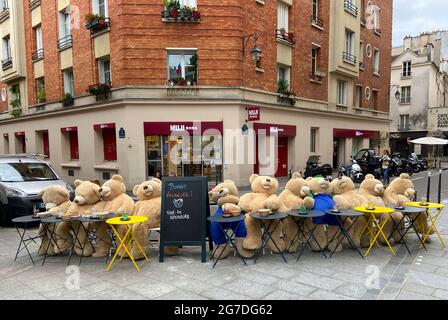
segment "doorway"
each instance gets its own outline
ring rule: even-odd
[[[275,175],[277,177],[284,177],[288,176],[288,137],[279,137],[278,140],[277,157],[276,161],[277,165],[277,171]]]

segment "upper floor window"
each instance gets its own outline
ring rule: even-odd
[[[288,91],[289,91],[290,85],[291,68],[288,66],[279,64],[278,67],[278,87],[277,89],[278,93],[284,93]]]
[[[364,70],[365,68],[364,56],[365,44],[362,40],[360,43],[359,64],[359,66],[361,70]]]
[[[110,84],[111,82],[111,71],[110,58],[105,58],[103,59],[99,59],[98,62],[99,82],[103,84]]]
[[[102,17],[107,17],[109,16],[108,7],[108,0],[93,0],[92,3],[92,10],[94,14],[97,14]]]
[[[369,29],[374,29],[377,34],[381,34],[380,25],[380,8],[376,5],[373,4],[369,1],[367,5],[366,12],[366,24]]]
[[[402,77],[410,77],[412,74],[412,62],[410,61],[405,61],[407,62],[403,62],[402,69]]]
[[[66,7],[66,8],[59,12],[59,39],[61,39],[71,35],[71,31],[70,12],[70,6]]]
[[[401,130],[409,130],[410,126],[410,115],[408,114],[403,114],[405,115],[400,115],[400,119],[399,128]]]
[[[41,26],[37,26],[39,27],[35,27],[34,32],[35,30],[35,38],[36,50],[39,50],[43,48],[42,34],[42,30]]]
[[[320,17],[320,0],[312,0],[312,12],[311,21],[312,25],[322,28],[324,26],[323,21]]]
[[[63,71],[64,89],[64,93],[66,94],[70,94],[73,98],[74,96],[74,80],[73,71],[71,68]]]
[[[373,90],[372,93],[373,106],[374,110],[378,110],[378,92],[377,90]]]
[[[358,12],[358,8],[356,4],[356,0],[344,0],[344,9],[351,14],[355,16],[357,16]]]
[[[355,90],[355,107],[358,108],[362,108],[362,93],[363,87],[359,85],[356,85]]]
[[[12,57],[11,52],[11,42],[10,35],[6,35],[2,40],[2,44],[3,50],[2,56],[3,60],[11,60]]]
[[[348,87],[348,82],[343,80],[338,80],[337,83],[337,105],[342,106],[347,106],[348,102],[347,103]]]
[[[405,104],[409,104],[411,101],[411,86],[404,86],[406,87],[401,87],[401,96],[400,103]]]
[[[4,11],[9,9],[8,0],[0,0],[0,11]]]
[[[277,28],[280,30],[285,30],[287,33],[289,29],[289,8],[286,4],[278,2],[277,21]]]
[[[346,28],[345,33],[345,39],[343,56],[343,60],[350,63],[354,64],[356,63],[355,48],[355,39],[356,37],[354,32]]]
[[[173,50],[168,52],[168,80],[171,85],[193,85],[197,84],[198,78],[198,56],[196,51],[189,50],[185,51],[181,50]]]
[[[374,49],[374,56],[373,72],[375,75],[379,75],[380,73],[380,53],[379,49]]]

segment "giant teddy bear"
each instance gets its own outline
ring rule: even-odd
[[[365,197],[356,191],[356,187],[352,180],[349,177],[343,176],[336,179],[331,182],[333,193],[333,199],[339,209],[351,209],[355,207],[364,205],[368,202]],[[351,226],[349,233],[354,243],[357,247],[361,247],[361,234],[365,228],[367,222],[365,217],[361,216],[356,220],[355,225]]]
[[[94,249],[87,237],[86,230],[88,226],[84,224],[84,229],[80,224],[80,222],[68,221],[57,224],[56,233],[60,237],[57,242],[57,246],[55,248],[55,254],[60,253],[69,249],[72,243],[71,234],[72,229],[78,231],[76,237],[76,242],[74,248],[77,255],[89,257],[94,253]],[[74,181],[75,189],[75,198],[65,214],[61,217],[68,220],[72,217],[81,215],[94,210],[95,205],[97,205],[101,198],[100,186],[98,184],[88,181],[83,181],[78,179]],[[85,245],[84,250],[80,249]]]
[[[245,258],[249,258],[253,257],[254,252],[246,249],[242,246],[247,234],[246,228],[244,220],[239,222],[229,223],[221,223],[213,222],[211,225],[211,237],[217,248],[214,252],[214,257],[215,259],[219,257],[222,259],[227,257],[232,253],[232,249],[229,245],[225,246],[227,242],[223,230],[220,228],[231,229],[235,232],[235,244],[241,256]],[[230,180],[227,180],[216,186],[213,190],[209,192],[209,199],[217,203],[218,205],[218,209],[214,216],[223,216],[226,214],[237,215],[237,216],[241,215],[241,209],[238,205],[240,199],[238,189],[234,182]]]
[[[314,199],[310,195],[310,189],[308,186],[307,181],[303,179],[300,173],[294,173],[290,181],[286,185],[284,190],[280,193],[279,197],[281,204],[280,212],[285,212],[296,211],[304,207],[308,209],[314,208]],[[297,239],[298,229],[298,221],[300,218],[293,218],[289,216],[283,220],[286,249],[291,253],[293,253],[297,250],[299,243],[302,239]]]
[[[281,203],[276,193],[279,186],[277,179],[265,176],[259,176],[258,174],[254,174],[249,178],[252,192],[244,194],[240,199],[238,205],[246,214],[245,222],[247,231],[247,236],[243,243],[243,247],[248,250],[256,250],[260,248],[262,244],[262,238],[261,225],[259,221],[251,217],[250,213],[254,213],[261,209],[269,209],[273,211],[277,211],[281,208]],[[279,249],[279,251],[272,241],[268,242],[269,249],[274,252],[283,251],[285,250],[285,244],[281,236],[283,227],[282,223],[272,222],[265,221],[268,228],[272,228],[272,224],[276,224],[276,230],[270,230]]]
[[[134,202],[132,198],[126,194],[126,187],[122,176],[118,175],[113,175],[112,178],[104,183],[99,190],[101,193],[101,201],[95,205],[95,210],[103,212],[117,213],[119,214],[126,213],[131,216],[134,212]],[[112,242],[109,233],[109,228],[106,223],[102,222],[91,224],[91,229],[95,229],[95,233],[98,241],[98,244],[92,256],[95,257],[103,257],[108,256]],[[120,236],[124,236],[125,231],[118,227],[116,232],[119,232]]]
[[[68,208],[71,206],[70,195],[69,191],[63,186],[55,185],[46,188],[39,193],[39,197],[41,197],[47,211],[53,216],[58,217],[67,212]],[[51,236],[47,234],[46,229],[41,225],[39,229],[39,235],[41,235],[41,245],[38,252],[39,255],[45,255],[46,252],[49,255],[54,255],[55,251],[56,243],[53,241],[50,242]],[[55,226],[51,224],[48,227],[51,231]]]

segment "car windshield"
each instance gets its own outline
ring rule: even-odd
[[[16,182],[37,181],[56,180],[58,179],[54,173],[47,164],[41,163],[0,163],[0,182]]]

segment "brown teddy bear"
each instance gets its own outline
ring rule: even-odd
[[[217,248],[214,252],[214,257],[215,259],[219,257],[223,259],[229,256],[233,251],[229,245],[226,246],[227,241],[221,228],[228,228],[235,231],[235,244],[241,256],[245,258],[252,258],[255,251],[246,250],[243,246],[243,242],[247,235],[246,227],[244,221],[239,222],[221,224],[214,222],[211,225],[211,236]],[[214,188],[209,194],[209,198],[219,205],[219,207],[214,216],[240,216],[242,211],[238,204],[240,200],[238,189],[234,182],[230,180],[226,180]]]
[[[292,176],[291,180],[287,184],[284,190],[280,193],[279,198],[281,205],[280,212],[287,212],[300,210],[303,206],[307,209],[312,209],[314,206],[314,199],[310,195],[311,192],[306,180],[302,178],[301,174],[296,172]],[[298,222],[300,218],[293,218],[290,216],[283,220],[285,239],[285,243],[287,250],[291,253],[296,252],[301,238],[297,239],[298,227]]]
[[[367,202],[366,198],[356,191],[355,183],[347,176],[342,176],[332,181],[331,183],[333,191],[333,199],[339,209],[351,209],[358,206],[364,206]],[[357,219],[356,224],[350,228],[349,234],[353,241],[357,247],[361,247],[361,234],[365,228],[367,222],[366,217],[362,216]],[[346,239],[344,239],[344,243],[346,243]]]
[[[78,179],[74,181],[75,189],[75,199],[65,214],[61,217],[68,220],[72,217],[81,215],[94,210],[94,206],[100,201],[101,197],[100,186],[90,181],[83,181]],[[94,249],[91,244],[83,227],[79,226],[79,222],[71,221],[66,221],[58,224],[56,232],[61,238],[57,240],[57,245],[55,248],[55,254],[67,251],[71,246],[73,241],[71,239],[71,232],[72,228],[75,230],[79,230],[77,236],[76,235],[77,241],[74,247],[76,254],[87,257],[92,255],[94,253]],[[85,243],[85,247],[82,251],[81,246]],[[86,224],[84,228],[88,228]]]
[[[59,217],[66,213],[71,204],[69,191],[63,186],[58,185],[54,185],[46,188],[39,193],[39,197],[41,197],[46,209],[52,216]],[[49,255],[54,255],[56,243],[50,243],[51,236],[47,234],[46,229],[41,225],[39,229],[39,235],[41,235],[41,245],[38,252],[39,255],[45,255],[46,252]],[[52,223],[47,226],[51,231],[55,227]]]
[[[126,194],[126,187],[122,176],[118,175],[113,175],[112,178],[105,182],[100,188],[101,196],[101,201],[95,205],[95,210],[99,212],[107,212],[120,214],[125,213],[132,215],[134,211],[134,202],[132,198]],[[112,240],[109,234],[109,228],[107,224],[103,222],[99,223],[92,223],[90,227],[91,229],[95,229],[95,233],[98,240],[98,244],[92,256],[95,257],[104,257],[108,255],[112,244]],[[125,233],[126,229],[117,227],[117,231],[123,238]]]
[[[243,247],[248,250],[255,250],[260,248],[262,244],[262,238],[261,225],[259,221],[251,217],[249,213],[254,213],[261,209],[269,209],[273,211],[278,211],[281,206],[281,202],[276,194],[279,184],[277,179],[265,176],[259,176],[258,174],[254,174],[249,178],[252,192],[244,194],[240,199],[238,205],[246,214],[245,222],[247,230],[247,236],[243,243]],[[274,240],[281,251],[285,251],[285,244],[281,237],[283,225],[280,221],[275,230],[271,230]],[[269,249],[273,252],[278,252],[278,250],[270,240],[268,243]],[[277,222],[272,222],[266,221],[266,226],[270,228],[272,223],[277,224]]]

